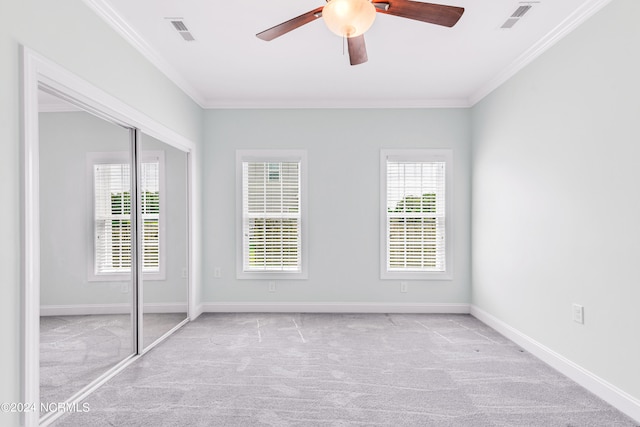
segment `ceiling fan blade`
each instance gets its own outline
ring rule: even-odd
[[[408,0],[386,0],[384,1],[374,1],[373,4],[386,5],[390,5],[383,7],[377,6],[376,11],[380,13],[388,14],[429,23],[449,27],[454,26],[458,21],[464,12],[464,8],[452,6],[420,2]]]
[[[315,20],[321,17],[323,7],[319,7],[311,11],[275,26],[259,33],[255,35],[261,39],[266,41],[270,41],[291,31],[299,27]]]
[[[368,58],[363,34],[356,37],[347,38],[348,48],[350,63],[352,66],[361,64],[367,62]]]

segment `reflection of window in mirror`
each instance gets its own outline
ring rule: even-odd
[[[279,181],[280,177],[280,168],[281,164],[279,163],[268,163],[268,175],[269,181]]]
[[[91,182],[93,221],[92,227],[93,246],[89,280],[100,281],[129,280],[131,268],[131,172],[127,153],[123,152],[88,153],[88,168],[90,176],[87,182]],[[162,207],[164,200],[164,153],[161,151],[143,152],[140,164],[140,203],[142,238],[141,242],[143,277],[147,280],[165,280],[164,244],[164,230],[166,226],[163,219]]]

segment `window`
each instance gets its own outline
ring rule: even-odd
[[[130,278],[131,262],[131,174],[127,153],[90,153],[93,211],[93,260],[90,273],[90,280],[121,280]],[[162,246],[164,230],[161,218],[163,195],[163,181],[164,157],[162,152],[144,152],[139,170],[140,184],[140,225],[142,232],[141,242],[142,264],[144,278],[150,280],[164,279],[164,267]]]
[[[451,249],[450,198],[452,159],[451,150],[382,150],[381,155],[381,275],[382,279],[451,279]]]
[[[242,151],[237,152],[237,189],[239,197],[238,208],[241,218],[239,222],[238,255],[238,278],[306,278],[306,250],[305,191],[306,153],[301,151]]]

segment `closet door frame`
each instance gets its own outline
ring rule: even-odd
[[[200,279],[198,275],[200,255],[196,238],[198,230],[196,171],[197,157],[196,144],[77,76],[26,47],[21,46],[22,66],[22,147],[21,158],[23,167],[21,184],[23,228],[22,233],[22,279],[23,299],[22,322],[22,378],[23,402],[34,406],[34,410],[23,413],[22,424],[28,427],[48,425],[64,413],[58,412],[48,414],[40,419],[40,377],[39,372],[40,352],[40,256],[39,155],[38,90],[42,88],[81,106],[85,110],[127,128],[132,129],[132,153],[135,153],[136,139],[143,132],[186,153],[188,161],[188,266],[188,315],[186,319],[166,334],[164,338],[190,320],[194,320],[199,314],[195,289]],[[125,359],[95,381],[71,397],[67,402],[71,404],[79,402],[154,346],[144,349],[138,344],[134,354]],[[138,308],[138,323],[135,327],[139,332],[142,299],[138,293],[133,299]]]

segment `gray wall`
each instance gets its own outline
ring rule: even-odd
[[[0,282],[3,286],[0,301],[0,341],[4,344],[0,350],[0,402],[20,402],[21,342],[21,214],[20,101],[20,66],[19,45],[24,44],[161,123],[197,143],[202,141],[202,113],[201,109],[79,0],[64,0],[53,2],[38,0],[0,1],[0,16],[10,17],[0,29],[0,137],[0,177],[6,209],[0,210]],[[18,425],[18,414],[0,413],[0,424],[4,426]]]
[[[126,293],[121,292],[122,282],[88,282],[88,264],[91,260],[92,252],[88,250],[92,241],[92,216],[89,188],[92,184],[87,169],[87,152],[107,151],[126,152],[130,144],[129,132],[125,129],[84,112],[69,112],[65,113],[39,113],[40,163],[40,230],[41,234],[40,245],[41,269],[40,302],[42,306],[55,305],[104,304],[125,303],[131,301],[130,285]]]
[[[131,285],[123,288],[123,281],[88,281],[88,266],[91,261],[92,252],[88,249],[93,241],[91,188],[92,182],[87,170],[87,152],[128,152],[130,145],[129,132],[123,128],[84,112],[67,112],[63,113],[40,113],[40,126],[41,262],[41,305],[74,305],[126,303],[131,301]],[[187,303],[187,281],[182,276],[182,270],[187,267],[186,154],[143,134],[141,151],[163,151],[165,158],[165,194],[163,220],[166,227],[165,241],[160,243],[166,252],[166,280],[144,281],[144,302]]]
[[[204,176],[204,239],[207,243],[203,255],[205,260],[203,301],[212,303],[229,302],[297,302],[470,303],[470,181],[470,115],[468,110],[459,109],[437,110],[378,110],[211,110],[206,112],[205,121],[206,143],[203,161],[207,166]],[[454,155],[453,231],[454,237],[454,277],[452,281],[409,281],[409,293],[400,293],[400,282],[379,279],[379,157],[381,148],[452,148]],[[308,154],[309,280],[279,280],[276,293],[268,293],[268,281],[236,280],[236,236],[235,153],[237,149],[306,149]],[[214,267],[221,267],[222,278],[214,278]]]
[[[640,2],[633,0],[615,0],[601,11],[484,100],[473,109],[473,238],[473,301],[478,307],[640,400],[640,309],[638,255],[640,251],[639,144],[637,123],[640,116],[640,28],[636,19],[640,12]],[[585,325],[572,323],[572,302],[585,306]]]

